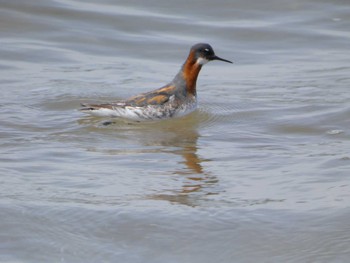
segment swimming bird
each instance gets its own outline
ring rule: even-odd
[[[209,44],[203,43],[199,43],[192,46],[186,60],[178,73],[170,83],[156,90],[140,94],[127,99],[111,103],[99,104],[82,104],[83,108],[80,109],[82,112],[97,116],[115,117],[119,117],[136,121],[158,120],[184,116],[194,111],[197,106],[197,97],[196,84],[199,73],[203,65],[210,61],[217,60],[232,63],[231,61],[216,56],[213,49]]]

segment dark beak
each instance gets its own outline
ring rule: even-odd
[[[215,55],[213,56],[212,56],[210,60],[218,60],[230,63],[234,63],[230,61],[219,57]]]

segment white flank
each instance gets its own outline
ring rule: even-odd
[[[112,109],[102,108],[86,111],[85,112],[98,117],[119,117],[137,121],[144,121],[148,119],[142,118],[142,108],[136,107],[127,107],[119,108],[115,107],[112,111]]]
[[[153,105],[149,105],[145,107],[138,107],[126,106],[122,107],[114,106],[113,109],[104,108],[92,109],[87,109],[82,112],[88,113],[94,116],[103,117],[118,117],[136,121],[149,121],[156,120],[165,119],[173,117],[180,117],[188,114],[196,109],[197,103],[196,97],[189,101],[184,103],[178,107],[172,107],[175,99],[175,95],[172,95],[169,100],[168,104],[160,106]]]

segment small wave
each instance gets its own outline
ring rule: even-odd
[[[254,119],[258,120],[257,117],[261,115],[261,110],[254,108],[251,109],[241,103],[237,102],[238,103],[231,104],[211,103],[207,103],[203,106],[198,109],[198,117],[201,126],[205,127],[209,127],[225,123],[241,123],[248,120]]]

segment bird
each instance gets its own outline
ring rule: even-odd
[[[96,104],[89,104],[83,103],[80,111],[94,116],[107,117],[117,117],[134,121],[150,121],[161,120],[184,116],[194,111],[197,107],[197,97],[196,84],[199,73],[203,65],[213,60],[223,61],[229,63],[233,62],[219,57],[215,54],[213,49],[208,43],[199,43],[192,46],[188,56],[181,68],[172,81],[164,86],[155,90],[130,97],[130,98],[110,103]]]

